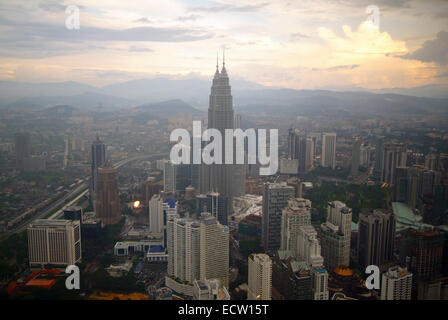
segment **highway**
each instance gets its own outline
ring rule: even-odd
[[[88,193],[88,183],[84,182],[69,192],[64,196],[60,199],[50,205],[45,209],[35,215],[30,219],[23,222],[18,225],[10,230],[5,231],[1,236],[1,240],[5,239],[11,235],[17,233],[24,231],[30,223],[32,221],[39,219],[44,218],[51,214],[55,210],[62,205],[64,206],[50,216],[49,219],[56,219],[61,216],[65,208],[74,204],[83,196]],[[136,156],[129,158],[121,160],[114,164],[113,167],[118,169],[124,165],[133,161],[139,160],[166,155],[169,153],[167,151],[162,153]],[[74,197],[74,199],[65,205],[65,201]]]

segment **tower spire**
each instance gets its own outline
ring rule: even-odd
[[[225,67],[225,47],[223,47],[223,67]]]
[[[218,72],[218,57],[219,51],[217,51],[216,60],[216,69]]]
[[[225,66],[225,45],[223,48],[223,64],[221,72],[221,75],[225,77],[227,76],[227,74]]]

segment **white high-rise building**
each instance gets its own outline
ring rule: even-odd
[[[30,266],[56,265],[61,266],[73,265],[81,261],[81,229],[79,220],[60,220],[38,219],[29,225],[27,229],[28,243],[28,253]]]
[[[311,201],[306,199],[300,198],[293,198],[289,200],[287,207],[282,210],[282,217],[281,240],[281,250],[286,250],[291,251],[296,254],[297,248],[298,235],[300,226],[309,225],[311,224]]]
[[[317,268],[322,267],[323,263],[323,258],[321,255],[321,248],[317,237],[317,233],[314,227],[310,225],[299,226],[297,241],[297,250],[296,255],[299,260],[305,261],[308,266]]]
[[[168,262],[168,275],[175,277],[182,281],[192,282],[200,277],[200,225],[197,220],[176,218],[167,221],[167,240]]]
[[[271,300],[272,280],[272,262],[268,255],[264,254],[250,254],[248,261],[248,300]]]
[[[402,268],[399,266],[389,268],[382,276],[381,293],[381,300],[411,300],[412,280],[412,273],[408,272],[407,268]]]
[[[154,235],[161,235],[163,231],[163,200],[160,196],[160,195],[157,194],[153,196],[149,202],[149,220],[150,232]]]
[[[229,275],[229,228],[226,226],[219,223],[216,218],[209,213],[202,213],[200,220],[200,279],[219,279],[221,286],[228,287]]]
[[[335,158],[336,152],[336,133],[323,133],[322,136],[322,154],[321,163],[323,167],[331,167],[333,170],[336,166],[336,162]]]
[[[174,277],[192,284],[194,280],[218,279],[221,286],[228,287],[229,269],[229,227],[221,225],[210,213],[202,213],[200,219],[196,220],[185,218],[174,218],[167,221],[167,240],[168,262],[168,275]]]
[[[297,246],[297,260],[302,261],[310,268],[312,277],[312,283],[313,300],[329,300],[328,281],[328,273],[323,264],[324,260],[321,254],[321,248],[317,237],[317,233],[313,226],[309,225],[299,227],[298,243]]]
[[[311,269],[313,282],[313,300],[329,300],[328,281],[328,274],[327,270],[322,267],[323,268],[313,268]]]

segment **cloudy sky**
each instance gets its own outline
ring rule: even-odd
[[[66,1],[0,0],[0,79],[32,82],[77,81],[99,86],[128,80],[161,76],[176,78],[200,77],[209,78],[213,75],[217,51],[221,60],[223,47],[226,53],[226,65],[231,77],[273,86],[280,86],[298,89],[363,87],[369,89],[419,86],[429,84],[448,84],[448,1],[444,0],[253,0],[197,0],[74,0]],[[80,13],[80,30],[66,29],[66,20],[71,15],[65,12],[68,5],[77,5]],[[370,4],[379,8],[379,20],[365,10]]]

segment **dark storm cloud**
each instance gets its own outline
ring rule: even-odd
[[[414,52],[403,56],[401,58],[418,60],[424,62],[435,62],[443,65],[448,64],[448,32],[444,31],[440,31],[437,35],[436,39],[425,41],[420,49],[418,49]]]

